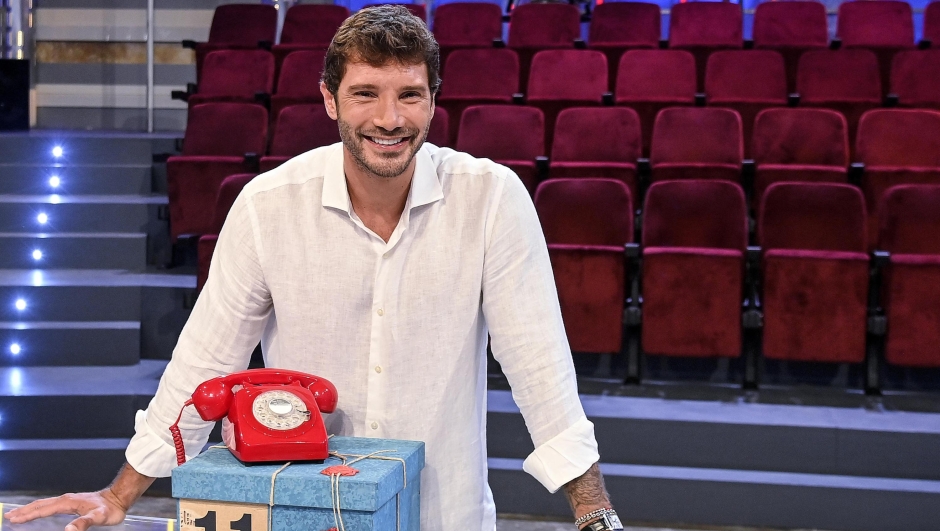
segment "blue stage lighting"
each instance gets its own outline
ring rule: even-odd
[[[12,344],[11,344],[9,349],[12,354],[15,355],[19,355],[21,352],[21,347],[18,343],[14,343]]]
[[[38,214],[37,219],[38,223],[42,224],[46,224],[48,221],[48,215],[45,213],[42,213]]]
[[[53,157],[58,158],[63,156],[63,148],[60,146],[57,146],[53,147],[52,152]]]
[[[49,180],[49,186],[53,188],[55,188],[59,187],[61,183],[61,179],[57,176],[51,176]]]
[[[20,298],[15,301],[15,306],[17,310],[22,311],[26,309],[27,305],[26,301],[24,299]]]
[[[37,261],[41,260],[43,258],[43,254],[41,250],[37,249],[34,249],[32,253],[32,258]]]

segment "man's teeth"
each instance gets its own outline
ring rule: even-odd
[[[372,140],[374,142],[381,145],[394,145],[403,141],[405,138],[389,139],[384,139],[376,137],[370,137]]]

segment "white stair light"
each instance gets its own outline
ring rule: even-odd
[[[53,204],[59,204],[61,201],[61,197],[57,194],[54,194],[50,195],[50,202]]]
[[[46,224],[48,221],[48,216],[46,213],[42,212],[38,214],[37,219],[38,223],[42,224]]]
[[[22,311],[26,309],[27,305],[25,299],[20,298],[15,301],[15,306],[17,310]]]
[[[37,249],[34,249],[32,253],[32,257],[35,261],[39,261],[43,258],[43,254],[41,250]]]
[[[63,156],[63,149],[62,147],[57,145],[53,147],[52,152],[52,156],[56,158],[59,158]]]
[[[9,349],[12,355],[19,355],[21,352],[21,346],[17,343],[12,343]]]
[[[61,182],[61,181],[60,177],[56,176],[51,176],[48,182],[50,187],[54,188],[58,188],[60,186]]]

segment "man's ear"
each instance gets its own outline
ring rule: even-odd
[[[324,100],[324,104],[328,115],[331,119],[336,120],[338,119],[338,115],[336,107],[336,101],[333,94],[328,90],[324,82],[320,81],[319,87]]]

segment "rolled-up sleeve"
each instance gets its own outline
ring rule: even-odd
[[[592,423],[586,417],[579,399],[574,369],[562,319],[547,247],[532,201],[518,177],[507,170],[507,175],[497,192],[499,199],[488,220],[486,251],[483,274],[483,311],[490,333],[492,350],[511,386],[513,398],[520,409],[535,447],[524,463],[524,469],[552,492],[584,473],[599,457]]]
[[[259,342],[272,306],[262,273],[261,258],[263,252],[255,215],[245,193],[239,196],[231,210],[219,237],[212,259],[207,282],[181,334],[176,347],[147,410],[138,412],[135,421],[135,433],[126,451],[126,459],[139,473],[152,477],[166,477],[176,465],[176,453],[168,427],[175,422],[185,401],[189,399],[197,386],[207,379],[245,369],[252,351]],[[203,421],[191,407],[184,410],[179,424],[188,456],[197,454],[206,443],[214,423]]]

